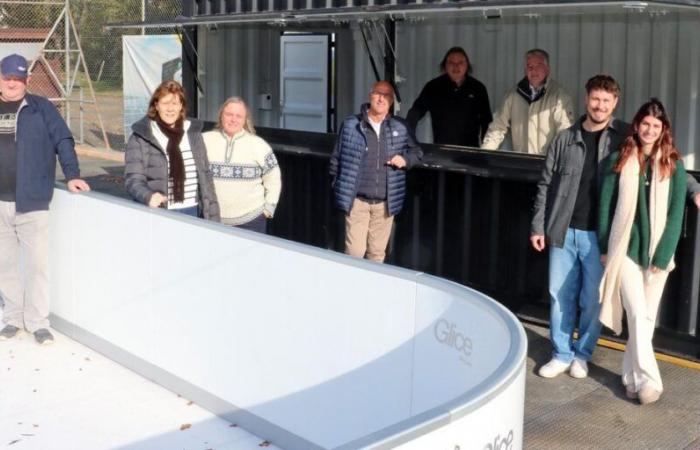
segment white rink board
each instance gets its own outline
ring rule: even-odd
[[[474,442],[492,442],[497,433],[513,432],[512,448],[521,448],[524,393],[525,335],[517,320],[501,306],[474,290],[417,272],[353,259],[347,256],[180,215],[93,193],[79,196],[57,189],[51,208],[51,286],[53,323],[69,335],[78,336],[124,365],[166,386],[182,385],[191,390],[190,396],[220,415],[238,420],[249,430],[283,448],[388,448],[433,436],[456,446],[462,429],[482,430],[485,437]],[[501,398],[508,410],[489,422],[501,427],[474,427],[476,414]],[[472,448],[462,441],[460,449]]]

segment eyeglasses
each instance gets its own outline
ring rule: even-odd
[[[382,92],[378,91],[374,90],[376,91],[371,91],[371,95],[376,97],[380,96],[387,100],[393,100],[393,92]]]

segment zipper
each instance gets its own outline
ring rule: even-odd
[[[19,119],[19,115],[22,110],[23,109],[28,106],[28,104],[26,100],[26,94],[25,96],[22,100],[16,114],[15,120],[15,124],[14,137],[15,145],[17,142],[17,138]]]
[[[243,138],[246,134],[245,130],[239,134],[241,135],[234,136],[229,139],[228,134],[227,136],[222,130],[221,132],[226,141],[226,148],[225,152],[224,159],[227,164],[230,164],[233,158],[235,143],[237,140]]]

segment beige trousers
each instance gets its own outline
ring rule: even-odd
[[[49,328],[49,303],[48,267],[49,215],[48,210],[17,214],[15,210],[15,203],[0,201],[0,291],[4,301],[3,322],[33,332],[41,328]],[[20,260],[22,270],[20,275]]]
[[[659,304],[668,274],[665,270],[654,275],[649,271],[645,271],[627,256],[621,265],[620,284],[621,295],[627,318],[629,337],[623,359],[622,383],[630,390],[637,392],[644,386],[648,386],[658,391],[663,391],[663,386],[657,362],[654,355],[652,341]]]
[[[387,202],[372,203],[356,198],[350,212],[345,218],[345,253],[360,258],[365,257],[371,261],[384,262],[387,246],[391,233],[394,217],[388,214]]]

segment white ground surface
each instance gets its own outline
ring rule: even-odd
[[[213,415],[202,408],[115,363],[90,349],[52,330],[57,341],[51,346],[39,346],[31,335],[24,332],[14,339],[0,342],[0,447],[14,450],[37,449],[46,450],[149,449],[280,450],[262,439]]]

